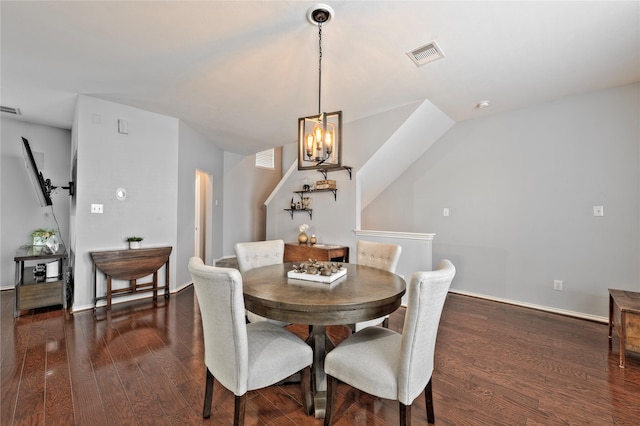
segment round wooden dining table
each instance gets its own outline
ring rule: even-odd
[[[298,263],[284,263],[257,268],[243,273],[243,290],[246,309],[261,316],[290,323],[311,325],[308,341],[314,351],[314,362],[312,368],[312,385],[316,418],[324,418],[326,403],[326,376],[324,372],[324,359],[327,352],[334,347],[326,333],[326,325],[347,325],[384,316],[393,312],[399,307],[406,288],[405,280],[398,275],[384,270],[356,264],[342,264],[347,271],[346,275],[331,283],[323,283],[290,278],[286,275]]]

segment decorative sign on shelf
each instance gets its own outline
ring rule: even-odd
[[[315,185],[316,190],[327,189],[335,189],[337,188],[336,181],[334,180],[321,180],[316,182],[316,187]]]

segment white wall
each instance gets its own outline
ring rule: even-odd
[[[458,271],[451,289],[563,311],[603,317],[608,315],[608,287],[640,291],[640,83],[560,100],[520,110],[457,124],[412,165],[406,172],[362,213],[362,228],[395,231],[432,232],[436,234],[433,244],[433,263],[442,258],[452,259]],[[604,205],[605,217],[593,217],[592,205]],[[553,291],[553,280],[564,280],[564,292]],[[450,208],[450,217],[443,217],[444,207]]]
[[[178,153],[179,127],[177,119],[86,96],[80,96],[78,101],[75,128],[77,139],[77,184],[76,209],[71,213],[75,235],[72,245],[75,257],[74,272],[75,283],[74,310],[93,307],[93,300],[91,251],[127,248],[125,237],[136,234],[144,237],[143,247],[172,246],[171,264],[176,265],[178,200]],[[117,119],[127,120],[129,134],[118,134]],[[114,193],[119,186],[129,191],[126,200],[118,201]],[[90,207],[92,203],[103,204],[104,214],[90,214]],[[175,266],[171,270],[171,288],[176,288],[176,270]],[[104,295],[104,282],[99,280],[98,295]],[[121,282],[115,287],[127,285]]]
[[[244,156],[237,154],[225,152],[224,157],[224,206],[223,255],[228,256],[235,256],[234,245],[238,242],[266,240],[266,217],[267,213],[264,203],[273,189],[280,180],[282,173],[282,157],[281,148],[277,148],[275,152],[275,169],[255,168],[255,155]]]
[[[212,222],[212,229],[208,230],[211,244],[207,251],[205,262],[212,265],[215,259],[222,256],[223,238],[223,167],[224,153],[213,145],[210,141],[200,135],[182,121],[179,127],[179,140],[178,209],[176,262],[175,266],[177,287],[180,288],[192,281],[187,268],[189,258],[194,255],[195,199],[195,181],[196,169],[211,175],[213,187],[213,200],[211,204]]]
[[[0,121],[1,129],[0,146],[1,150],[0,197],[0,288],[5,289],[14,288],[14,255],[19,246],[31,243],[31,232],[37,228],[58,229],[54,216],[58,219],[62,239],[68,244],[69,240],[69,194],[67,190],[59,189],[52,194],[53,207],[41,207],[24,164],[22,136],[28,139],[32,151],[44,154],[44,165],[40,170],[46,178],[51,179],[54,186],[67,186],[70,179],[70,164],[71,132],[67,130],[34,124],[2,117]]]
[[[337,244],[349,246],[351,253],[355,253],[356,236],[353,230],[360,229],[359,223],[360,219],[358,193],[358,182],[375,173],[386,173],[386,170],[372,168],[366,173],[361,173],[361,168],[397,131],[412,115],[420,106],[422,102],[416,102],[396,109],[350,122],[346,113],[343,128],[343,153],[342,164],[353,167],[352,177],[347,171],[333,171],[328,174],[328,179],[336,180],[338,190],[336,200],[330,192],[315,193],[311,194],[313,214],[312,220],[307,212],[295,212],[292,219],[290,213],[282,209],[288,208],[292,197],[298,202],[299,198],[293,191],[301,190],[306,177],[313,182],[324,179],[323,175],[317,171],[298,171],[295,164],[289,174],[285,176],[276,192],[271,197],[268,207],[267,239],[281,238],[288,242],[297,242],[298,228],[303,222],[310,226],[308,233],[316,235],[320,244]],[[421,258],[422,253],[408,251],[403,256],[416,256],[416,262],[424,263]],[[422,113],[428,114],[431,112],[422,110]],[[285,168],[293,165],[286,163]],[[395,158],[388,158],[390,162]]]
[[[273,194],[267,208],[267,239],[282,239],[286,242],[296,242],[299,232],[298,228],[302,224],[310,225],[307,234],[315,234],[318,240],[318,244],[338,244],[352,246],[355,240],[353,232],[355,225],[355,218],[352,213],[355,208],[355,180],[350,180],[347,171],[337,171],[329,173],[328,179],[336,180],[338,189],[336,200],[331,192],[319,192],[311,194],[312,219],[306,211],[295,211],[292,218],[290,212],[283,210],[289,208],[292,197],[296,203],[300,201],[300,197],[292,191],[301,191],[306,178],[313,182],[324,179],[323,175],[317,171],[298,171],[295,165],[295,170],[284,178],[277,192]]]

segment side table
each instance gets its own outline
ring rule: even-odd
[[[62,305],[63,309],[67,309],[67,289],[65,276],[67,253],[64,245],[60,244],[57,251],[53,253],[45,247],[28,245],[18,249],[14,258],[15,264],[15,284],[14,317],[18,316],[21,310],[31,309],[56,305]],[[58,262],[56,274],[48,277],[46,272],[36,274],[36,267],[24,265],[28,262],[47,263],[52,260]]]
[[[640,352],[640,293],[637,292],[609,289],[609,338],[612,339],[612,331],[614,327],[618,334],[620,343],[620,357],[619,368],[625,368],[625,350]]]
[[[165,265],[165,274],[164,297],[169,299],[170,255],[173,247],[165,247],[102,251],[95,251],[90,253],[93,260],[94,311],[96,309],[98,300],[106,299],[106,308],[110,311],[113,297],[123,295],[130,295],[142,292],[153,291],[153,298],[157,298],[159,289],[158,282],[158,270]],[[106,296],[97,296],[97,270],[102,271],[106,277]],[[129,281],[129,286],[121,289],[112,289],[112,279],[116,279]],[[136,280],[147,276],[153,275],[152,282],[140,283]]]

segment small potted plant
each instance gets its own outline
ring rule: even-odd
[[[129,248],[132,249],[139,249],[141,246],[141,242],[143,239],[143,237],[133,236],[129,237],[127,237],[126,240],[129,244]]]
[[[45,246],[48,239],[55,235],[55,231],[51,229],[44,229],[40,228],[33,231],[31,235],[32,237],[32,246]]]

